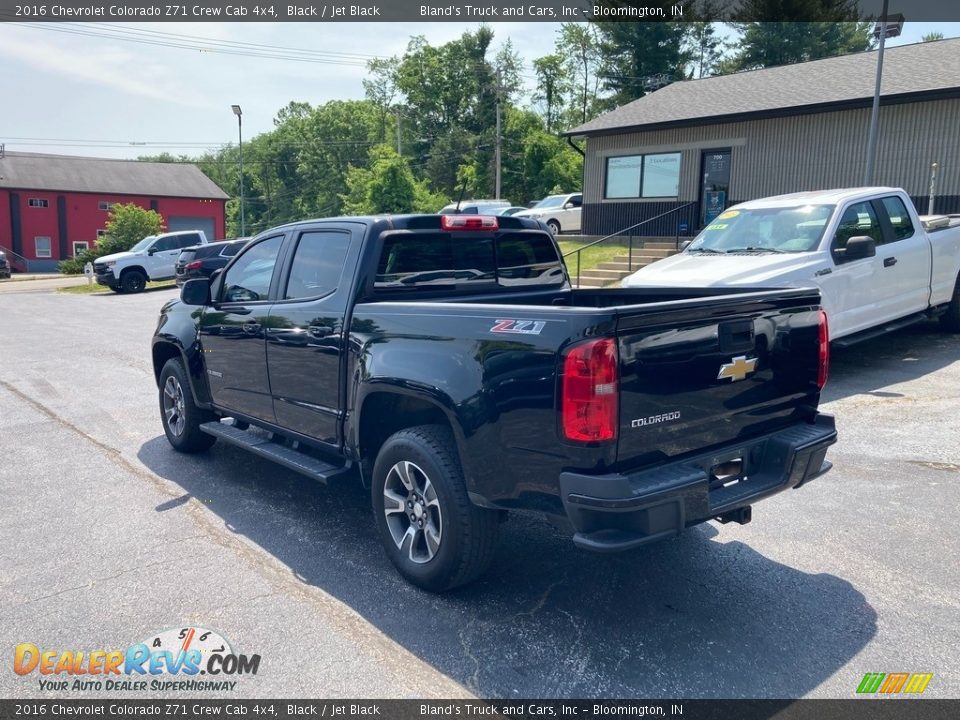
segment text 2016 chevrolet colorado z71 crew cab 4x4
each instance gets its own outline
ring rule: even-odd
[[[570,522],[575,544],[596,551],[625,551],[710,519],[747,522],[752,502],[800,485],[828,470],[825,453],[836,438],[833,419],[816,411],[828,364],[827,329],[816,289],[764,290],[738,289],[572,290],[554,239],[542,223],[528,218],[439,215],[315,220],[271,229],[251,241],[214,280],[190,280],[181,297],[164,305],[151,346],[164,430],[174,448],[186,452],[205,450],[219,438],[320,480],[353,475],[370,487],[375,522],[389,558],[408,580],[428,590],[442,590],[467,582],[486,569],[505,510],[546,512]]]

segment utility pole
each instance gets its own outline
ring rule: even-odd
[[[399,112],[395,112],[396,126],[396,134],[397,150],[398,156],[402,156],[401,133],[401,117]]]
[[[501,83],[500,72],[498,68],[497,72],[496,103],[496,133],[495,156],[495,199],[499,200],[501,196]]]

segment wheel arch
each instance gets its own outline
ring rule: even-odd
[[[365,486],[369,485],[376,456],[386,440],[400,430],[425,425],[441,425],[451,430],[457,445],[456,451],[462,466],[463,462],[463,436],[462,429],[448,398],[442,399],[395,386],[388,386],[369,390],[358,404],[358,421],[353,424],[353,444],[360,461],[362,479]]]
[[[205,386],[198,391],[197,373],[198,369],[190,360],[180,345],[167,339],[163,339],[154,342],[152,346],[152,360],[155,382],[158,388],[160,384],[160,375],[165,364],[171,359],[181,359],[189,381],[190,391],[195,403],[201,407],[209,407],[209,392]]]

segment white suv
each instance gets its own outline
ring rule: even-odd
[[[146,237],[135,245],[128,251],[104,256],[96,259],[94,269],[98,283],[109,287],[116,292],[137,293],[144,289],[148,280],[162,280],[174,278],[176,261],[182,249],[209,242],[202,230],[192,230],[167,233]]]
[[[571,194],[555,195],[549,196],[538,202],[533,208],[515,213],[513,217],[527,217],[539,219],[549,226],[552,233],[556,235],[562,232],[580,232],[581,228],[582,193],[569,193]]]

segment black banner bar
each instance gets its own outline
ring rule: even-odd
[[[277,2],[270,0],[224,0],[200,2],[157,2],[101,0],[18,1],[0,0],[0,22],[381,22],[404,21],[427,22],[570,22],[592,20],[619,22],[656,21],[715,21],[790,22],[823,21],[830,22],[875,19],[881,14],[883,0],[850,0],[846,10],[825,16],[817,3],[744,3],[740,0],[714,0],[705,12],[702,0],[471,0],[465,3],[458,0],[356,0],[352,2],[316,0]],[[955,0],[890,0],[888,12],[903,14],[908,22],[960,21],[960,3]]]
[[[507,700],[500,701],[426,700],[209,700],[197,699],[143,700],[115,698],[102,700],[0,700],[0,717],[4,720],[44,717],[167,718],[216,718],[220,717],[281,720],[300,718],[329,720],[383,718],[391,720],[425,720],[429,718],[518,718],[522,720],[581,720],[670,718],[688,720],[953,720],[960,716],[960,700],[926,700],[922,699],[778,700]]]

